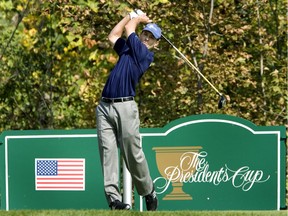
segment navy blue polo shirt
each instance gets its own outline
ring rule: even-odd
[[[102,97],[111,98],[117,98],[122,97],[135,96],[135,88],[143,74],[147,70],[154,59],[154,53],[149,50],[140,40],[136,33],[131,33],[127,40],[120,38],[117,40],[114,46],[114,50],[116,51],[119,56],[119,59],[115,66],[111,71],[102,93]]]

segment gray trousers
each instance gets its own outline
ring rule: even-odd
[[[138,107],[135,101],[131,101],[112,103],[106,103],[101,101],[96,110],[97,122],[97,128],[98,142],[103,174],[104,180],[104,190],[109,204],[115,200],[122,200],[119,188],[119,164],[118,149],[119,147],[127,167],[131,174],[133,182],[139,195],[144,196],[152,192],[153,188],[153,182],[151,178],[147,162],[140,143],[141,139],[139,129],[140,122],[139,117]]]

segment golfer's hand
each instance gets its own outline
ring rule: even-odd
[[[146,13],[145,13],[141,10],[140,9],[136,9],[135,12],[136,12],[138,16],[145,15],[147,16]],[[144,21],[145,23],[149,23],[153,21],[150,19],[148,21]]]
[[[138,14],[134,11],[133,11],[129,13],[130,19],[131,20],[134,18],[138,17]]]
[[[138,22],[145,23],[151,23],[152,21],[145,13],[143,14],[138,16],[137,19],[140,21]]]
[[[130,19],[130,20],[139,16],[140,15],[146,14],[141,10],[140,9],[136,9],[134,10],[129,13]]]
[[[140,9],[136,9],[135,12],[138,14],[136,15],[140,15],[147,14],[145,13],[141,10]]]

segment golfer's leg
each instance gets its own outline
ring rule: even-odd
[[[121,118],[121,131],[120,138],[121,136],[120,147],[127,166],[131,174],[134,183],[139,195],[145,196],[150,193],[153,189],[153,183],[150,174],[147,162],[143,151],[141,146],[140,139],[139,127],[140,123],[138,109],[137,105],[135,101],[126,102],[124,106],[119,110]]]
[[[104,188],[106,197],[109,204],[115,200],[122,200],[118,187],[119,183],[119,172],[118,155],[118,151],[115,134],[113,129],[107,119],[108,118],[107,111],[107,107],[99,105],[97,108],[97,129],[98,143],[101,162],[102,166],[102,170],[104,179]]]

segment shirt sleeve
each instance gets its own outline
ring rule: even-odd
[[[126,40],[122,38],[118,38],[114,45],[113,49],[114,49],[119,56],[121,56],[124,52],[128,51],[129,48],[126,43]]]
[[[129,48],[132,54],[134,60],[143,73],[147,70],[154,59],[154,53],[150,51],[149,50],[140,40],[136,33],[131,33],[128,38],[127,41],[127,45]]]

